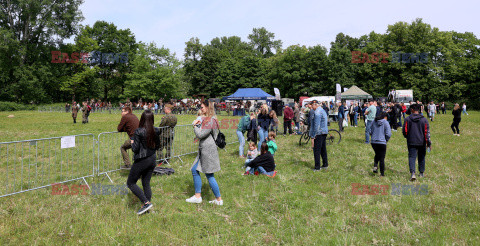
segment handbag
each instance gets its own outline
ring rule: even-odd
[[[211,134],[215,142],[215,143],[219,148],[224,149],[226,145],[225,135],[220,131],[220,128],[217,121],[218,131],[219,131],[216,138],[215,138],[213,134],[213,130],[212,128]]]

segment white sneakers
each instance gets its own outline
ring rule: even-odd
[[[195,203],[199,204],[197,203],[202,203],[202,198],[200,198],[202,197],[198,198],[194,196],[193,196],[190,198],[186,199],[186,202],[191,203]]]
[[[194,196],[191,197],[187,199],[186,198],[186,202],[190,203],[194,203],[197,204],[202,203],[202,197],[198,198]],[[221,206],[223,205],[223,200],[217,201],[219,200],[213,200],[208,202],[211,204],[213,204]]]
[[[219,200],[213,200],[208,202],[211,204],[213,204],[221,206],[223,205],[223,200],[217,201]]]

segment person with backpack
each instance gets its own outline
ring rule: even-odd
[[[199,141],[199,147],[198,154],[191,169],[194,184],[195,194],[185,201],[189,203],[202,203],[201,191],[202,185],[200,174],[200,172],[204,173],[214,194],[216,199],[208,202],[217,205],[223,205],[223,201],[221,196],[219,187],[213,174],[221,170],[216,140],[219,135],[219,125],[215,115],[214,103],[207,100],[205,100],[201,105],[200,109],[203,115],[205,115],[201,123],[197,120],[193,121],[194,132]]]
[[[419,177],[423,178],[425,169],[425,161],[426,151],[427,147],[431,149],[431,145],[429,125],[428,120],[424,116],[420,114],[421,106],[420,104],[414,104],[410,106],[411,115],[406,118],[404,124],[402,128],[403,135],[407,140],[408,154],[409,160],[409,167],[411,175],[410,181],[416,181],[415,168],[415,162],[418,156],[418,168],[420,173]]]
[[[155,167],[155,156],[156,150],[160,145],[159,135],[160,133],[159,129],[154,127],[154,114],[149,110],[147,110],[142,113],[138,127],[135,132],[131,141],[132,152],[134,153],[134,162],[130,170],[127,181],[127,186],[133,193],[133,194],[139,198],[143,205],[137,213],[139,216],[153,207],[151,202],[152,194],[150,185],[150,181]],[[141,178],[142,180],[143,192],[136,183]]]
[[[385,112],[381,112],[379,116],[375,118],[375,119],[370,128],[371,142],[372,147],[375,153],[374,161],[374,165],[373,172],[376,173],[378,172],[378,164],[380,164],[380,172],[381,176],[386,176],[384,175],[385,165],[385,159],[387,143],[389,140],[392,134],[390,126],[387,121],[387,115]]]
[[[252,118],[252,116],[247,114],[241,118],[237,126],[236,134],[237,134],[239,142],[239,157],[244,158],[245,158],[244,154],[245,138],[244,134],[246,132],[250,125],[250,121]]]

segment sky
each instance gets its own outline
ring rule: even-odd
[[[101,20],[113,23],[120,29],[130,29],[134,34],[137,41],[148,42],[155,42],[159,47],[163,46],[176,54],[177,58],[183,58],[185,44],[191,37],[198,37],[202,44],[209,43],[214,37],[231,36],[238,36],[244,41],[248,41],[248,35],[252,33],[253,28],[265,27],[268,31],[275,34],[275,39],[283,40],[283,48],[297,44],[309,46],[321,45],[329,49],[331,43],[340,32],[353,37],[359,37],[373,31],[377,33],[385,33],[389,25],[402,21],[410,23],[417,18],[422,18],[424,22],[443,31],[472,32],[479,38],[480,32],[480,19],[479,14],[480,0],[435,0],[404,0],[400,1],[382,0],[340,0],[336,1],[278,0],[245,0],[241,1],[231,0],[227,1],[213,0],[209,1],[201,0],[98,0],[86,0],[80,7],[85,18],[82,24],[92,26],[96,21]]]

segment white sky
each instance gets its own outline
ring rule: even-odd
[[[216,37],[229,36],[240,36],[245,42],[253,28],[264,27],[275,34],[275,38],[283,41],[283,48],[297,44],[309,46],[320,44],[329,49],[331,43],[339,32],[355,37],[359,37],[370,32],[385,33],[388,26],[399,21],[411,22],[417,18],[423,18],[424,22],[443,31],[472,32],[478,37],[480,33],[480,1],[476,0],[405,0],[401,1],[381,0],[362,0],[316,1],[298,0],[294,1],[274,0],[245,0],[241,1],[231,0],[194,1],[190,0],[86,0],[81,7],[85,20],[84,25],[92,25],[98,20],[112,22],[120,29],[129,28],[135,35],[137,41],[155,42],[159,47],[163,46],[176,53],[176,57],[183,58],[185,43],[192,37],[198,37],[203,45]]]

